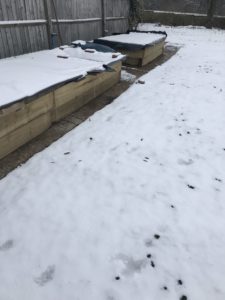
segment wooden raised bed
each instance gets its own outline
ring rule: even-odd
[[[83,79],[79,81],[61,83],[31,97],[28,97],[17,102],[11,103],[0,108],[0,159],[4,157],[40,134],[50,127],[54,123],[76,110],[77,110],[90,101],[103,93],[114,85],[120,80],[120,77],[122,62],[118,61],[111,65],[115,72],[103,72],[92,75],[88,75]]]
[[[124,63],[128,65],[135,66],[144,66],[163,54],[166,36],[166,35],[162,34],[148,33],[133,32],[126,34],[122,34],[96,39],[94,42],[110,47],[126,55],[126,59]]]

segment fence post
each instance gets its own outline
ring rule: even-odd
[[[101,10],[102,16],[101,14],[102,22],[102,36],[105,36],[106,32],[106,14],[105,10],[106,10],[105,0],[101,0]]]
[[[50,7],[48,3],[50,2],[47,0],[43,0],[44,9],[46,22],[46,27],[48,39],[48,45],[50,50],[52,47],[52,35],[51,37],[52,31],[52,22],[50,12]]]
[[[209,3],[207,15],[207,26],[208,28],[212,28],[213,24],[213,19],[215,12],[216,8],[217,0],[209,0]]]
[[[141,0],[141,23],[145,22],[144,21],[144,11],[145,9],[144,0]]]

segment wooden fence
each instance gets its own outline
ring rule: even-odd
[[[225,0],[175,0],[177,1],[171,0],[143,0],[144,2],[144,6],[145,10],[149,10],[164,11],[168,12],[171,11],[176,12],[189,13],[193,14],[194,13],[203,14],[207,15],[210,4],[210,3],[214,2],[214,14],[220,16],[225,16]]]
[[[125,32],[128,28],[129,4],[129,0],[37,0],[0,0],[0,58],[12,56],[44,49],[56,46],[60,43],[67,44],[74,40],[79,39],[89,40],[106,34],[110,34],[114,32]]]

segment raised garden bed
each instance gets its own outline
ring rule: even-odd
[[[78,109],[110,88],[120,80],[120,75],[123,56],[119,55],[116,57],[112,58],[112,54],[97,55],[97,62],[94,53],[84,53],[83,58],[76,58],[75,52],[80,50],[74,49],[74,57],[69,56],[64,50],[57,49],[50,51],[43,51],[14,58],[6,59],[0,61],[1,74],[0,79],[0,159],[4,157],[43,132],[50,127],[52,123],[56,122],[72,112]],[[109,67],[110,71],[105,70]]]
[[[97,39],[94,42],[110,47],[122,53],[127,56],[125,62],[127,65],[138,66],[143,66],[151,62],[161,55],[163,54],[166,35],[165,33],[140,32],[131,32],[126,34],[118,34]]]

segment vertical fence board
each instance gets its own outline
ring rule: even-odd
[[[125,17],[128,19],[120,20],[116,20],[116,19],[112,21],[112,20],[107,21],[106,31],[107,29],[108,33],[109,34],[110,34],[114,32],[123,32],[127,30],[128,28],[129,5],[129,0],[122,0],[124,1],[116,0],[113,1],[109,0],[105,0],[106,2],[106,16],[107,18],[114,17]]]

